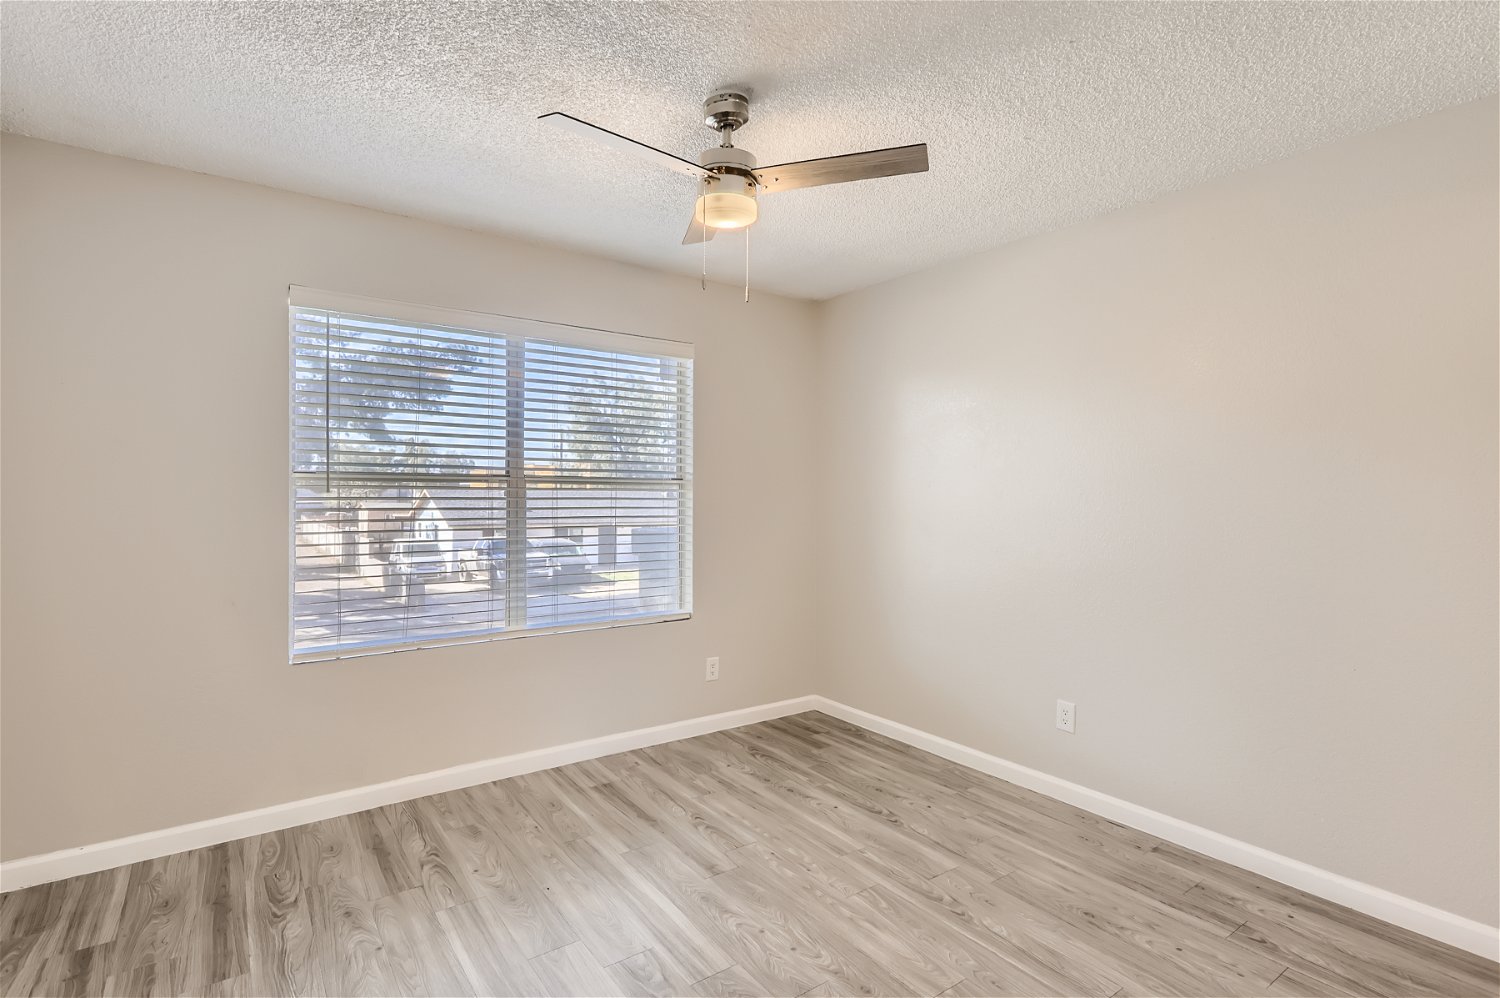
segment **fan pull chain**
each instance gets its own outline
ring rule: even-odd
[[[747,304],[750,299],[750,234],[751,226],[745,226],[745,279],[744,300]]]
[[[700,289],[706,292],[706,275],[707,271],[706,260],[706,254],[708,238],[706,215],[706,196],[709,186],[708,178],[704,178],[703,185],[703,192],[700,196],[697,209],[701,216],[702,240],[702,269],[700,281]]]

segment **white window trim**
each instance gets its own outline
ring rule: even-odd
[[[296,388],[295,322],[290,311],[296,308],[374,316],[417,325],[430,324],[487,332],[506,337],[531,337],[587,348],[649,353],[692,361],[695,346],[688,342],[529,318],[355,295],[296,285],[288,285],[288,330],[287,469],[291,468],[296,447],[294,411]],[[690,620],[693,615],[693,575],[686,565],[679,572],[684,610],[542,627],[508,628],[474,635],[409,642],[382,642],[311,651],[296,652],[296,538],[297,476],[288,471],[288,587],[287,594],[289,663],[297,665],[560,634]],[[686,516],[680,526],[680,559],[692,558],[694,517]],[[692,450],[689,446],[681,477],[692,496]]]
[[[692,359],[694,355],[693,343],[565,323],[368,297],[291,285],[289,289],[288,306],[375,316],[419,325],[427,323],[495,333],[502,336],[533,336],[582,347],[628,351],[648,351],[662,356]]]

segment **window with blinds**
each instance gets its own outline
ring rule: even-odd
[[[307,661],[585,627],[681,619],[691,611],[692,359],[689,344],[510,318],[291,289],[292,660]]]

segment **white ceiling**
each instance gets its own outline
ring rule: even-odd
[[[766,164],[920,141],[930,143],[931,173],[781,193],[766,199],[752,245],[755,286],[800,297],[824,298],[1106,211],[1311,146],[1492,93],[1497,85],[1497,3],[784,3],[526,4],[437,2],[234,4],[6,2],[0,5],[0,120],[5,130],[474,228],[523,236],[660,268],[697,273],[700,249],[680,246],[695,189],[693,179],[614,155],[534,119],[559,109],[690,158],[712,141],[698,109],[709,90],[727,83],[751,88],[754,118],[738,139]],[[736,234],[710,244],[709,267],[728,282],[741,277],[741,242]]]

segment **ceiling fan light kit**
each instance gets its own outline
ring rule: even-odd
[[[701,182],[693,216],[682,244],[706,244],[720,230],[746,229],[746,302],[749,298],[748,230],[759,218],[758,195],[765,193],[928,171],[926,143],[792,162],[761,168],[751,153],[734,145],[734,133],[750,121],[749,96],[733,90],[713,93],[703,104],[705,125],[719,135],[719,144],[703,151],[695,163],[558,111],[544,114],[540,119],[602,142],[614,148],[652,160],[673,171],[694,176]],[[704,251],[704,286],[706,290],[706,247]]]
[[[695,210],[694,221],[714,229],[731,229],[742,228],[754,223],[758,217],[757,189],[754,181],[732,176],[710,178],[704,182],[705,192],[698,198]]]

